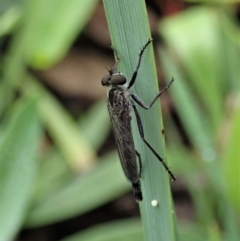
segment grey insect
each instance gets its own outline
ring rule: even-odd
[[[103,77],[101,82],[103,86],[112,86],[108,93],[108,109],[113,129],[114,136],[117,144],[117,148],[123,170],[127,178],[132,184],[134,196],[137,202],[142,201],[142,194],[140,180],[142,166],[141,161],[141,156],[135,149],[131,126],[131,109],[135,113],[138,129],[142,140],[162,164],[173,180],[176,179],[164,161],[148,142],[145,138],[142,123],[138,112],[135,103],[147,110],[152,107],[152,106],[161,94],[168,89],[174,80],[173,77],[169,84],[161,91],[157,95],[152,101],[150,105],[146,105],[138,96],[131,92],[130,88],[133,86],[136,80],[142,57],[145,50],[152,40],[149,38],[145,45],[142,48],[139,55],[136,68],[127,86],[125,86],[127,81],[126,77],[117,70],[117,66],[120,61],[119,56],[114,48],[112,48],[117,57],[117,61],[114,67],[109,70],[109,74]]]

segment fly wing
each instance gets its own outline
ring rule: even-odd
[[[129,105],[125,105],[123,109],[121,111],[117,111],[116,108],[113,107],[109,101],[108,105],[108,109],[112,124],[114,136],[117,144],[118,153],[119,155],[122,167],[126,176],[129,180],[130,182],[135,183],[139,180],[139,175],[138,166],[136,160],[136,154],[131,128],[131,124],[130,107]]]

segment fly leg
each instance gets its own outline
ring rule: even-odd
[[[142,48],[139,54],[137,65],[135,70],[132,76],[128,86],[128,89],[131,88],[131,87],[134,83],[136,79],[139,67],[140,67],[140,65],[142,57],[143,54],[148,45],[152,42],[152,38],[148,38],[148,40],[144,46]]]
[[[138,153],[135,149],[136,154],[138,158],[139,166],[139,177],[141,177],[142,169],[142,164],[141,157],[140,153]]]
[[[139,114],[135,105],[132,105],[136,118],[139,131],[141,139],[142,139],[147,146],[152,152],[155,156],[162,164],[168,173],[171,177],[173,181],[176,179],[172,172],[170,170],[166,163],[164,161],[154,149],[147,141],[144,136],[144,133],[142,124]]]
[[[160,97],[162,93],[170,87],[174,80],[173,78],[172,78],[169,84],[163,89],[159,92],[149,105],[147,105],[136,95],[132,93],[131,95],[134,101],[138,104],[143,108],[147,110],[150,109],[155,102],[158,98],[159,97]]]

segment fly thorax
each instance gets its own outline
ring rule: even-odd
[[[123,94],[122,92],[118,92],[115,96],[113,103],[114,108],[119,114],[123,112],[122,111],[124,110],[124,99]]]
[[[112,111],[116,112],[114,113],[119,113],[120,115],[124,109],[124,100],[123,91],[120,90],[116,88],[112,88],[109,92],[108,95],[109,101],[112,108]]]

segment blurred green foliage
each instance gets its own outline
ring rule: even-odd
[[[98,103],[76,122],[52,95],[27,71],[28,67],[43,69],[54,65],[66,54],[74,40],[91,17],[97,2],[93,0],[77,1],[58,0],[46,1],[41,0],[9,1],[5,0],[0,3],[0,46],[7,37],[11,36],[10,42],[0,59],[0,212],[0,241],[11,241],[23,227],[36,227],[53,223],[85,213],[120,196],[128,190],[129,186],[123,175],[115,152],[102,157],[99,163],[95,154],[101,147],[110,129],[110,125],[104,101]],[[188,139],[189,146],[184,145],[175,122],[170,119],[165,122],[168,142],[168,155],[172,170],[183,179],[191,195],[196,212],[194,222],[179,223],[180,240],[239,240],[240,200],[240,73],[240,32],[234,14],[232,1],[195,1],[203,4],[212,3],[211,7],[197,5],[162,21],[159,26],[159,32],[166,43],[158,49],[166,79],[174,75],[175,81],[170,91],[175,108]],[[63,240],[118,240],[140,240],[141,230],[138,220],[129,220],[95,227]],[[46,151],[41,148],[45,138],[43,130],[49,134],[54,144]],[[106,228],[109,234],[106,238]]]
[[[186,183],[189,187],[195,204],[197,218],[202,225],[208,228],[209,234],[209,240],[239,240],[240,195],[239,191],[240,185],[240,151],[239,147],[240,139],[239,124],[240,98],[240,32],[233,20],[233,12],[226,7],[199,7],[191,8],[182,13],[162,22],[159,29],[166,43],[165,47],[158,50],[160,54],[166,76],[173,75],[176,80],[174,86],[169,90],[181,122],[190,142],[190,146],[186,147],[179,142],[179,136],[177,139],[180,144],[176,144],[176,132],[168,133],[169,141],[169,154],[173,164],[180,176],[184,176]]]

